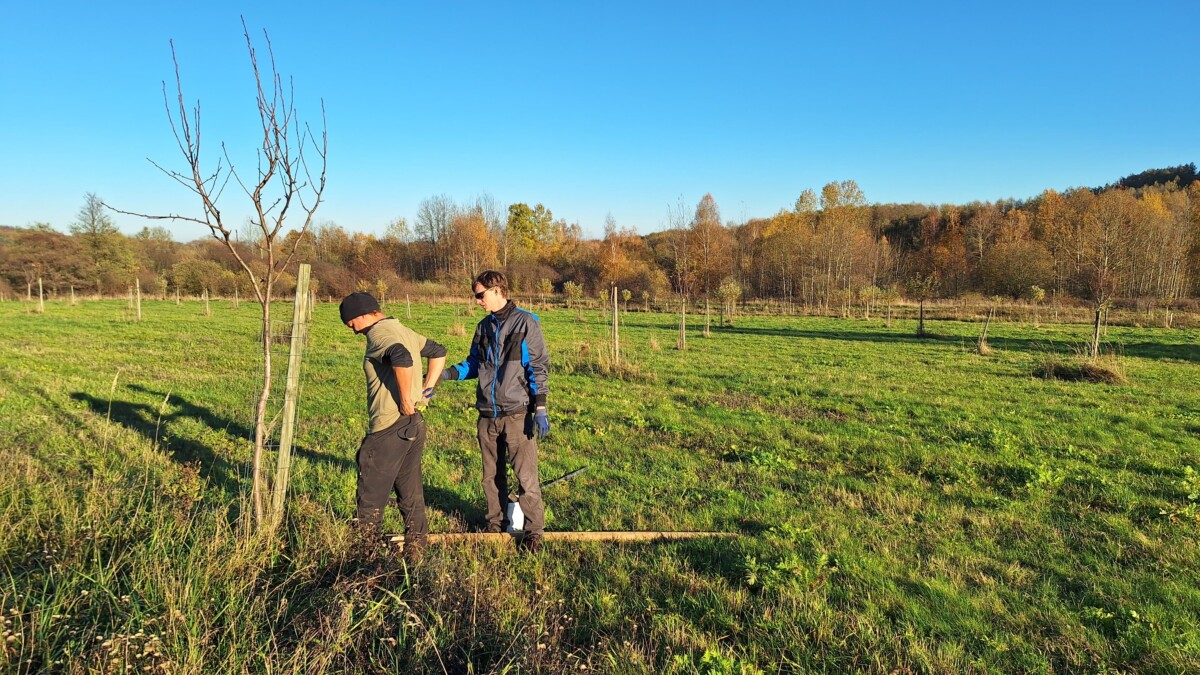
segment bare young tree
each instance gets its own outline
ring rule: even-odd
[[[182,171],[171,170],[150,159],[153,165],[199,198],[202,216],[190,216],[178,214],[156,215],[112,209],[117,212],[152,219],[192,222],[207,226],[214,238],[223,243],[241,266],[260,305],[262,316],[262,386],[256,406],[252,476],[252,499],[256,524],[267,523],[263,498],[264,489],[263,455],[269,433],[266,422],[268,402],[272,382],[271,313],[270,303],[278,280],[292,261],[322,199],[326,184],[327,138],[323,100],[319,135],[298,119],[291,79],[285,83],[277,68],[269,35],[263,30],[268,59],[263,70],[244,19],[243,30],[257,91],[257,110],[261,124],[261,144],[257,149],[257,166],[254,174],[238,169],[223,142],[214,167],[202,157],[199,101],[190,112],[185,103],[178,60],[171,40],[176,88],[174,99],[168,94],[167,82],[163,81],[163,96],[168,120],[186,165]],[[248,260],[236,243],[237,224],[224,221],[218,202],[231,179],[243,192],[252,206],[255,257]],[[300,237],[287,237],[283,225],[298,221]]]

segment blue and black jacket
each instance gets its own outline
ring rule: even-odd
[[[514,414],[531,412],[535,407],[547,405],[549,356],[538,317],[509,301],[502,309],[490,314],[479,322],[473,337],[469,355],[463,362],[445,369],[443,377],[449,380],[463,380],[478,378],[476,407],[482,417],[502,417]]]

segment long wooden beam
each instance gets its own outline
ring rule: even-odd
[[[729,538],[738,536],[738,533],[693,531],[683,532],[659,531],[602,531],[576,532],[548,531],[543,534],[544,541],[570,541],[574,542],[593,541],[606,541],[610,542],[675,540],[701,538]],[[428,535],[429,543],[474,542],[503,542],[518,538],[523,535],[506,533],[442,533]],[[399,534],[388,537],[392,543],[400,544],[404,542],[406,536]]]

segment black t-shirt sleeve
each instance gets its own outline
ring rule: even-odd
[[[390,363],[391,367],[409,367],[413,366],[413,360],[411,354],[403,344],[396,343],[386,349],[384,353],[384,359]]]
[[[435,341],[427,339],[425,346],[422,349],[420,356],[424,358],[436,358],[445,357],[447,354],[447,349]]]

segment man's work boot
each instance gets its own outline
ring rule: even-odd
[[[402,553],[403,558],[408,564],[413,565],[420,562],[428,548],[429,544],[428,539],[424,536],[416,536],[410,539],[406,537],[403,548]]]
[[[526,534],[521,540],[520,547],[523,552],[530,554],[537,554],[543,549],[543,536],[540,534]]]

